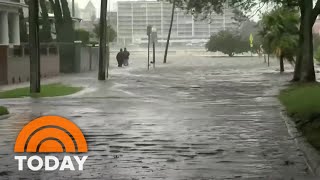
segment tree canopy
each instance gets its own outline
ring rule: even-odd
[[[249,51],[250,47],[249,46],[249,41],[244,41],[237,32],[231,31],[220,31],[219,33],[212,35],[209,41],[206,45],[206,48],[210,51],[214,52],[218,51],[228,55],[231,57],[237,54]]]
[[[281,7],[271,11],[271,12],[264,15],[261,21],[262,31],[261,29],[260,33],[263,38],[264,44],[268,46],[263,48],[267,49],[270,47],[272,48],[269,50],[279,57],[282,56],[291,61],[296,54],[298,46],[299,32],[298,26],[299,22],[299,16],[297,10]]]
[[[79,40],[82,41],[83,44],[88,44],[90,40],[90,32],[87,31],[83,29],[78,29],[76,30],[75,31],[75,40]]]
[[[116,38],[117,36],[117,32],[113,29],[111,25],[107,25],[109,26],[106,26],[107,38],[109,42],[113,42]],[[94,25],[94,29],[93,31],[97,38],[100,38],[100,24],[96,24]]]

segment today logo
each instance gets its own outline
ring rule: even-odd
[[[16,153],[84,153],[88,152],[87,143],[81,130],[72,122],[67,119],[57,116],[45,116],[34,120],[27,124],[20,132],[16,140],[14,151]],[[35,171],[40,171],[43,167],[47,171],[61,170],[59,171],[69,170],[74,171],[75,167],[71,157],[75,160],[78,165],[78,170],[82,172],[85,161],[89,156],[83,156],[82,158],[78,156],[64,156],[60,166],[59,158],[52,156],[45,156],[44,160],[39,156],[34,155],[30,157],[26,156],[15,156],[15,160],[18,160],[18,167],[19,171],[24,170],[24,162],[27,162],[27,166],[30,170]]]

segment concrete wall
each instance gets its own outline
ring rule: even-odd
[[[1,65],[0,69],[2,73],[0,73],[0,84],[12,84],[29,81],[30,79],[30,66],[29,51],[26,44],[21,46],[15,46],[15,49],[9,48],[8,50],[8,46],[0,46],[0,59],[1,57],[0,65]],[[76,53],[74,73],[78,73],[98,70],[99,54],[99,47],[92,47],[84,46],[81,44],[76,44]],[[60,71],[60,63],[59,54],[56,48],[51,46],[51,50],[47,49],[42,49],[41,62],[41,77],[43,78],[55,76],[59,75]]]
[[[75,72],[80,73],[78,72],[83,72],[94,71],[98,69],[99,57],[99,48],[97,47],[92,47],[84,46],[80,45],[82,46],[75,47],[79,49],[76,50],[76,60],[77,62],[75,63],[76,68]]]
[[[8,84],[12,84],[17,83],[29,81],[30,77],[30,61],[28,56],[23,56],[25,57],[9,57],[8,60]],[[47,56],[41,56],[41,77],[45,78],[46,77],[58,76],[60,70],[59,67],[59,59],[58,55],[51,55]]]

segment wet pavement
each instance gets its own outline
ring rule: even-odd
[[[65,97],[32,99],[28,98],[20,99],[0,100],[0,104],[9,107],[12,113],[10,117],[0,120],[0,179],[67,179],[121,179],[125,180],[156,179],[287,179],[299,177],[303,179],[309,175],[303,156],[288,133],[285,125],[280,116],[280,105],[276,98],[280,86],[290,79],[290,74],[279,75],[275,62],[273,67],[269,68],[259,58],[220,58],[181,56],[175,56],[170,59],[168,64],[157,66],[156,70],[146,71],[146,59],[142,56],[133,56],[133,64],[128,68],[117,69],[113,61],[110,80],[101,83],[96,80],[96,73],[88,73],[76,75],[67,75],[59,78],[55,78],[51,81],[61,82],[86,87],[82,92]],[[58,115],[66,117],[76,123],[82,130],[87,140],[89,149],[88,158],[82,172],[77,171],[33,172],[27,170],[19,172],[17,162],[14,158],[13,148],[15,139],[21,128],[32,119],[43,115]]]

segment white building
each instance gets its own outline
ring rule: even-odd
[[[91,0],[87,3],[87,4],[84,9],[80,9],[80,18],[84,20],[85,21],[95,21],[97,17],[96,16],[96,12],[97,12],[96,8],[93,4]]]
[[[20,36],[19,17],[19,8],[26,7],[27,7],[22,1],[18,0],[0,0],[0,45],[19,45],[20,43]]]
[[[84,9],[80,9],[79,11],[80,13],[80,17],[82,20],[80,24],[80,28],[90,32],[93,32],[94,28],[94,25],[100,23],[96,21],[98,20],[97,19],[96,14],[97,10],[95,6],[93,4],[91,0],[87,3],[87,4]]]
[[[147,43],[146,30],[148,25],[152,25],[157,28],[159,42],[164,42],[166,41],[171,19],[172,4],[166,2],[152,1],[145,1],[142,0],[138,1],[121,1],[117,3],[118,19],[117,28],[118,42],[126,44],[133,43]],[[200,21],[196,20],[193,16],[178,8],[176,8],[172,31],[171,42],[184,43],[192,43],[207,42],[211,35],[225,29],[235,28],[235,25],[233,17],[234,15],[231,9],[226,9],[224,15],[212,14],[211,23],[207,20]]]

